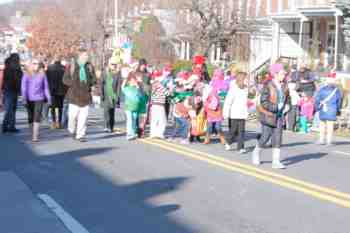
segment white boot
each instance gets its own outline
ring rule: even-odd
[[[39,133],[40,123],[38,123],[34,122],[33,124],[33,128],[32,141],[34,142],[38,142],[39,140]]]
[[[258,144],[257,146],[256,144],[256,146],[253,152],[252,153],[252,162],[253,164],[258,166],[259,165],[261,164],[260,159],[261,149]]]
[[[278,148],[273,148],[272,153],[273,151],[273,157],[272,168],[275,169],[284,169],[286,168],[285,165],[284,165],[280,162],[280,158],[281,150]]]

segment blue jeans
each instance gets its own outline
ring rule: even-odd
[[[4,103],[5,115],[3,121],[3,129],[7,129],[12,130],[10,129],[15,129],[16,121],[16,113],[18,100],[18,96],[15,94],[11,92],[5,92],[4,95]]]
[[[68,102],[65,102],[63,108],[62,123],[62,124],[64,128],[68,128],[68,112],[69,106]]]
[[[207,134],[211,135],[211,134],[215,133],[213,132],[220,133],[218,134],[222,133],[222,123],[220,122],[208,122]],[[215,131],[214,130],[215,128]]]
[[[189,127],[187,119],[183,118],[180,118],[176,117],[175,120],[175,127],[172,136],[174,138],[178,136],[179,136],[183,139],[187,139],[188,137],[188,127]]]
[[[127,138],[129,139],[137,137],[137,130],[138,114],[137,112],[127,111],[126,110],[127,126],[126,124],[127,132]]]

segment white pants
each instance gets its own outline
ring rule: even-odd
[[[325,140],[327,140],[326,143],[331,145],[333,138],[334,127],[335,121],[321,121],[320,124],[320,141],[321,143],[325,143]]]
[[[85,137],[86,133],[87,125],[88,114],[89,110],[89,106],[81,107],[78,106],[73,104],[69,104],[69,108],[68,119],[69,120],[68,125],[68,129],[71,134],[75,134],[76,132],[76,139],[80,139],[84,137]]]
[[[157,105],[152,105],[151,110],[151,129],[150,136],[153,137],[164,138],[164,134],[166,129],[167,120],[166,117],[165,106]]]

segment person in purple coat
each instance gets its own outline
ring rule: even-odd
[[[42,113],[44,103],[47,102],[50,106],[51,102],[51,97],[47,77],[45,73],[45,65],[34,58],[31,63],[27,65],[25,73],[22,79],[21,88],[23,102],[27,109],[28,115],[28,122],[32,130],[32,142],[39,142],[39,131]]]

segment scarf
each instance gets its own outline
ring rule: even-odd
[[[78,61],[79,69],[79,76],[80,82],[82,82],[86,83],[87,81],[87,77],[85,67],[85,63],[83,64],[79,62]]]
[[[116,100],[116,96],[117,97],[115,92],[114,91],[113,85],[114,83],[113,76],[111,72],[107,72],[106,87],[106,92],[107,96],[113,100]]]

